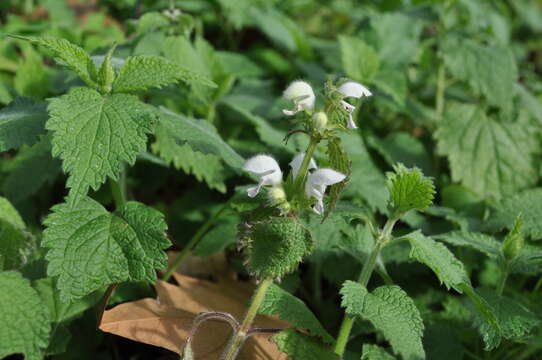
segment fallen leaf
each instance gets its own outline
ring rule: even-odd
[[[217,282],[199,279],[174,272],[174,277],[179,286],[160,281],[156,283],[157,299],[148,298],[119,305],[105,312],[100,326],[100,330],[137,341],[166,348],[177,353],[181,352],[191,329],[195,316],[203,312],[222,312],[229,313],[241,322],[254,288],[253,284],[237,280],[229,273],[223,272],[216,274]],[[218,360],[228,341],[232,331],[228,323],[216,320],[209,320],[201,325],[194,337],[193,348],[196,359]],[[258,334],[249,338],[244,345],[238,358],[248,360],[280,360],[288,358],[269,339],[271,335]],[[290,328],[292,324],[269,316],[257,316],[252,327],[267,328]],[[224,270],[223,266],[215,266],[213,271]]]

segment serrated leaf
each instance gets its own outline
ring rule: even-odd
[[[328,193],[328,202],[325,211],[324,221],[329,216],[334,209],[338,200],[348,183],[352,170],[352,165],[347,153],[344,151],[339,137],[333,137],[328,140],[327,148],[327,152],[329,163],[334,170],[346,175],[346,179],[334,185],[330,186]]]
[[[372,47],[359,38],[342,35],[339,38],[340,49],[342,64],[344,70],[347,76],[357,81],[366,82],[370,81],[377,73],[379,69],[380,63],[378,55]]]
[[[5,179],[2,189],[8,199],[14,203],[19,203],[37,192],[46,184],[54,181],[61,171],[61,162],[51,156],[51,144],[48,137],[44,137],[37,143],[29,148],[21,148],[18,152],[14,159],[13,167]]]
[[[395,358],[384,349],[376,345],[370,344],[364,344],[362,349],[362,353],[361,360],[395,360]]]
[[[158,154],[163,159],[172,164],[178,169],[182,169],[185,173],[194,175],[198,181],[204,180],[209,187],[217,190],[222,193],[226,193],[226,185],[224,184],[225,176],[225,170],[220,160],[220,158],[213,154],[203,154],[192,149],[188,143],[179,145],[175,139],[165,127],[159,125],[155,132],[156,141],[152,145],[153,152]]]
[[[47,347],[50,330],[50,323],[48,310],[34,289],[31,288],[29,281],[25,279],[17,272],[7,271],[9,272],[0,272],[0,313],[0,317],[2,320],[2,326],[0,326],[0,358],[17,353],[23,353],[28,360],[40,360],[43,356],[43,350]]]
[[[81,79],[91,87],[95,88],[96,84],[95,80],[97,75],[97,70],[94,64],[85,50],[78,46],[64,39],[51,37],[33,37],[13,36],[20,39],[26,40],[44,47],[51,52],[56,59],[63,65],[65,65],[75,72]]]
[[[435,135],[438,141],[437,150],[440,154],[448,156],[453,181],[460,182],[483,198],[493,198],[498,200],[502,197],[511,194],[535,184],[538,178],[537,171],[531,158],[535,150],[532,144],[533,131],[521,124],[510,122],[501,122],[487,116],[482,108],[473,105],[453,103],[447,109],[444,120],[439,123],[439,127]]]
[[[271,339],[278,347],[280,351],[288,355],[288,359],[295,360],[305,360],[309,359],[314,360],[339,360],[339,356],[335,354],[329,349],[320,344],[314,339],[304,334],[299,333],[293,329],[288,329],[281,332],[271,338]]]
[[[328,344],[332,343],[334,339],[323,327],[316,317],[303,301],[274,284],[272,284],[267,292],[263,301],[257,312],[264,315],[278,315],[281,320],[285,320],[292,324],[297,328],[307,330],[311,336],[318,337]]]
[[[154,87],[161,87],[166,85],[175,83],[180,80],[186,82],[194,82],[203,84],[212,87],[216,87],[216,84],[202,75],[187,69],[164,58],[146,55],[141,55],[128,58],[124,64],[120,69],[112,86],[114,92],[129,92],[145,90]]]
[[[342,305],[348,314],[370,321],[376,329],[382,332],[384,336],[390,343],[395,353],[399,354],[406,360],[425,359],[425,352],[423,348],[422,339],[424,327],[421,316],[412,299],[398,286],[381,286],[370,292],[361,284],[351,281],[346,281],[341,289]]]
[[[45,123],[48,117],[44,103],[36,103],[32,100],[27,98],[17,98],[0,111],[0,152],[6,151],[11,149],[15,149],[24,144],[32,145],[38,140],[38,136],[45,133]]]
[[[168,19],[162,13],[158,12],[147,12],[140,17],[137,22],[137,34],[143,34],[150,33],[158,28],[168,26],[170,23]]]
[[[400,163],[394,166],[394,173],[388,173],[388,188],[390,193],[391,207],[397,215],[401,215],[412,209],[422,210],[430,206],[434,198],[435,190],[432,180],[424,176],[422,172],[417,168],[408,169],[404,165]]]
[[[162,250],[170,246],[164,232],[167,227],[162,214],[155,210],[137,202],[128,202],[113,213],[109,213],[101,204],[85,196],[74,208],[66,203],[57,205],[52,208],[53,212],[44,222],[47,228],[41,245],[49,249],[46,257],[49,262],[48,275],[57,277],[57,284],[62,301],[74,301],[102,287],[116,282],[133,281],[145,281],[154,282],[156,278],[156,270],[166,267],[166,255]]]
[[[542,247],[526,245],[515,259],[511,261],[510,266],[510,273],[517,273],[529,275],[537,275],[542,273]]]
[[[432,239],[423,235],[420,230],[405,236],[411,246],[410,257],[426,265],[436,274],[439,279],[448,289],[452,288],[461,293],[462,291],[462,284],[466,284],[470,286],[470,281],[464,267],[463,263],[457,259],[451,251],[444,245],[435,241]]]
[[[29,254],[30,249],[34,247],[31,234],[26,231],[26,227],[22,219],[17,211],[6,198],[0,197],[0,270],[8,270],[17,269],[24,264]]]
[[[24,56],[24,60],[18,68],[13,80],[13,84],[18,94],[24,96],[41,99],[47,95],[48,91],[48,75],[46,71],[40,55],[28,43],[27,46],[23,47],[22,50]]]
[[[180,114],[177,114],[165,108],[161,107],[159,112],[160,122],[173,138],[181,144],[188,142],[193,149],[204,154],[213,154],[221,158],[230,166],[235,169],[240,169],[243,165],[244,159],[221,138],[213,125],[206,121],[193,119]]]
[[[542,214],[542,188],[529,189],[506,198],[496,205],[495,213],[490,217],[488,226],[499,229],[505,228],[512,229],[516,216],[521,215],[523,222],[523,232],[533,240],[538,240],[542,239],[542,225],[540,221]]]
[[[451,232],[434,236],[437,239],[456,246],[467,247],[481,252],[494,259],[497,259],[501,254],[501,243],[491,236],[481,233],[462,231],[454,231]]]
[[[74,202],[87,194],[89,188],[97,190],[102,183],[109,177],[116,179],[123,161],[133,165],[138,153],[144,150],[146,146],[147,136],[153,129],[155,118],[146,105],[140,102],[135,96],[124,94],[116,94],[108,96],[103,96],[90,88],[72,88],[68,94],[51,100],[48,109],[51,117],[46,126],[48,130],[52,131],[53,156],[60,156],[63,161],[63,169],[70,174],[66,185],[70,190],[70,202]]]
[[[442,52],[444,62],[452,74],[454,76],[464,81],[468,82],[475,92],[486,96],[490,104],[501,107],[507,111],[512,105],[512,99],[515,92],[514,87],[518,75],[517,68],[514,56],[512,52],[508,47],[500,46],[487,46],[479,45],[473,41],[468,40],[460,42],[447,41]]]
[[[100,87],[100,91],[107,94],[111,92],[112,88],[112,84],[115,79],[115,71],[113,66],[112,57],[113,53],[117,47],[115,43],[108,51],[104,57],[100,67],[98,71],[97,78],[98,83]]]

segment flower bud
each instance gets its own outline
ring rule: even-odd
[[[318,130],[322,130],[326,129],[328,121],[328,118],[325,112],[318,112],[313,115],[313,121],[314,127]]]
[[[512,260],[516,258],[520,254],[523,249],[524,245],[524,238],[522,233],[522,229],[523,221],[519,215],[516,219],[513,227],[504,239],[502,247],[503,253],[507,260]]]
[[[286,201],[286,195],[284,189],[281,187],[274,187],[270,189],[268,193],[270,201],[274,204],[278,204]]]

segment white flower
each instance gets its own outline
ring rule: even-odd
[[[367,97],[372,96],[372,93],[367,88],[360,84],[352,81],[348,81],[341,85],[338,89],[339,92],[343,94],[345,98],[352,97],[356,98]],[[349,116],[347,122],[347,127],[351,129],[356,129],[357,127],[352,118],[352,114],[356,107],[341,99],[341,104],[347,112]]]
[[[260,180],[257,186],[249,188],[247,191],[248,197],[255,197],[259,192],[262,187],[267,185],[276,186],[282,182],[282,172],[276,160],[270,156],[266,155],[256,155],[245,162],[243,169],[254,174],[260,178]]]
[[[295,106],[293,110],[282,109],[283,113],[290,116],[294,115],[298,112],[304,110],[312,110],[314,106],[315,100],[315,95],[311,86],[306,82],[297,80],[291,83],[286,89],[283,94],[283,97],[289,100],[293,101]]]
[[[297,176],[305,156],[305,153],[299,153],[299,154],[295,156],[291,162],[289,164],[292,169],[293,178],[295,179]],[[317,167],[316,163],[313,158],[311,158],[309,164],[308,170],[314,169],[318,168]]]
[[[329,168],[321,168],[323,169],[318,169],[309,175],[307,181],[305,185],[305,193],[308,197],[312,197],[316,198],[317,202],[313,209],[319,215],[323,214],[324,210],[324,206],[323,199],[327,186],[333,185],[342,181],[346,178],[346,175]]]

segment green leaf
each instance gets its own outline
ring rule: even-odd
[[[326,207],[324,219],[328,217],[335,208],[336,204],[347,185],[352,171],[352,165],[347,153],[343,149],[341,142],[341,138],[337,137],[328,138],[327,149],[328,161],[332,168],[347,176],[346,179],[339,183],[330,186],[328,193],[328,202]]]
[[[169,133],[173,137],[181,144],[188,142],[193,149],[204,154],[213,154],[221,158],[230,166],[235,169],[240,169],[243,165],[244,159],[221,138],[213,125],[206,121],[193,119],[180,114],[177,114],[165,108],[161,107],[159,112],[160,122]]]
[[[370,344],[364,344],[362,349],[362,353],[361,360],[395,360],[395,358],[384,349],[376,345]]]
[[[385,93],[389,95],[396,103],[403,107],[406,105],[406,101],[408,88],[407,79],[405,73],[401,71],[390,69],[383,69],[371,80],[375,85]]]
[[[311,336],[318,337],[325,342],[329,344],[334,342],[333,338],[323,327],[316,317],[303,301],[274,284],[269,289],[258,311],[262,315],[278,315],[280,319],[289,322],[299,329],[307,330]]]
[[[170,24],[169,20],[160,12],[147,12],[140,17],[137,22],[137,34],[141,35],[144,34],[150,33],[158,28],[165,27]]]
[[[22,51],[25,58],[21,65],[19,66],[15,75],[13,83],[16,90],[19,95],[41,99],[45,97],[48,92],[49,78],[41,57],[30,45],[26,44],[27,46],[23,47]]]
[[[235,243],[237,239],[237,226],[239,222],[237,217],[232,217],[232,218],[218,224],[216,226],[203,236],[194,249],[193,253],[197,256],[210,256],[222,251],[229,246]]]
[[[452,288],[461,293],[462,289],[461,285],[466,284],[470,286],[470,281],[463,265],[445,245],[437,242],[430,238],[425,236],[419,230],[405,236],[411,246],[410,257],[426,265],[436,274],[439,279],[448,289]]]
[[[9,272],[0,272],[0,313],[2,324],[0,328],[0,359],[12,354],[21,353],[29,360],[40,360],[43,356],[43,350],[47,347],[50,330],[50,325],[48,309],[43,303],[37,293],[30,285],[29,281],[25,279],[17,272],[7,271]]]
[[[370,82],[379,70],[380,63],[379,58],[375,50],[369,45],[359,38],[342,35],[339,38],[340,49],[343,68],[347,76],[355,80],[363,82]]]
[[[434,184],[430,178],[424,176],[420,169],[415,167],[411,169],[406,168],[403,164],[400,163],[394,166],[394,173],[388,173],[388,188],[390,193],[391,207],[397,215],[401,215],[412,209],[423,210],[432,204],[435,192]]]
[[[14,203],[20,203],[32,195],[36,194],[45,184],[53,182],[61,171],[61,162],[51,156],[51,144],[48,137],[43,137],[40,141],[30,148],[21,148],[18,152],[14,159],[13,167],[5,179],[2,189],[10,201]]]
[[[421,316],[412,299],[398,286],[381,286],[369,293],[365,287],[358,283],[351,281],[346,281],[341,289],[342,305],[348,314],[371,322],[376,329],[382,332],[384,336],[390,343],[395,353],[399,354],[406,360],[425,359],[425,352],[423,348],[422,341],[424,326]]]
[[[52,99],[48,107],[51,118],[47,123],[46,128],[53,132],[53,156],[60,156],[63,161],[63,169],[70,174],[66,185],[70,190],[70,202],[74,202],[87,194],[89,188],[97,190],[108,176],[116,180],[122,163],[133,164],[138,153],[146,148],[147,134],[153,131],[155,118],[147,106],[139,101],[135,96],[123,94],[116,94],[109,96],[102,96],[96,91],[86,88],[71,88],[69,93],[61,97]]]
[[[542,247],[538,246],[525,245],[522,250],[515,259],[511,261],[510,266],[510,273],[517,273],[529,275],[537,275],[542,273]]]
[[[483,108],[473,105],[453,103],[447,109],[444,120],[439,123],[439,127],[435,135],[438,141],[437,150],[440,154],[448,156],[453,181],[460,182],[477,194],[484,198],[494,198],[498,200],[502,197],[511,194],[535,184],[538,178],[537,171],[531,158],[537,150],[533,144],[533,132],[522,124],[510,122],[501,122],[487,116],[484,112]]]
[[[520,215],[518,215],[511,230],[505,237],[502,244],[502,251],[506,259],[511,260],[515,259],[522,251],[525,245],[525,242],[522,231],[523,222]]]
[[[501,243],[491,236],[480,233],[463,231],[455,231],[447,233],[434,236],[434,238],[456,246],[467,247],[476,250],[485,254],[491,258],[496,259],[501,255]]]
[[[112,86],[114,92],[128,92],[145,90],[154,87],[161,87],[166,85],[175,83],[180,80],[186,82],[197,82],[212,87],[217,87],[213,82],[200,74],[187,69],[164,58],[153,56],[141,55],[128,58],[119,71],[115,80]]]
[[[163,159],[172,164],[178,169],[182,169],[185,173],[194,175],[198,181],[205,181],[209,187],[217,190],[222,193],[226,193],[226,185],[224,184],[225,176],[225,170],[219,157],[213,154],[205,154],[193,150],[190,145],[186,143],[179,145],[168,129],[161,125],[155,131],[156,142],[152,144],[152,151],[157,154]]]
[[[115,79],[115,73],[112,60],[112,55],[116,48],[116,44],[114,44],[108,51],[104,58],[98,71],[97,77],[101,92],[107,94],[111,92],[112,88],[112,84]]]
[[[333,353],[332,351],[305,334],[302,334],[292,329],[282,331],[270,339],[276,344],[280,351],[288,355],[288,359],[295,360],[339,360],[339,356]]]
[[[72,70],[86,83],[91,87],[95,88],[96,84],[95,80],[97,76],[97,70],[94,64],[85,50],[78,46],[69,42],[68,40],[51,37],[35,37],[13,36],[13,37],[29,41],[44,47],[51,52],[58,62],[68,67]]]
[[[46,257],[49,262],[48,275],[58,277],[57,286],[61,293],[60,296],[63,301],[73,301],[112,283],[128,281],[145,281],[154,282],[156,278],[156,270],[166,267],[166,255],[162,250],[170,246],[164,232],[167,227],[162,214],[155,210],[137,202],[128,202],[113,213],[110,213],[97,202],[89,198],[82,198],[75,208],[66,203],[57,205],[52,208],[53,212],[44,222],[47,228],[41,245],[49,249]]]
[[[25,263],[30,251],[34,247],[34,243],[31,234],[26,231],[26,227],[22,219],[17,211],[6,198],[0,197],[0,270],[7,270],[18,269]]]
[[[496,205],[495,213],[491,216],[488,226],[499,229],[505,228],[512,229],[515,220],[518,215],[521,215],[523,222],[523,232],[533,240],[538,240],[542,239],[542,224],[540,221],[542,214],[542,188],[530,189],[506,198]]]
[[[459,79],[469,83],[473,90],[478,94],[482,94],[486,97],[490,104],[501,107],[507,112],[512,106],[512,100],[515,92],[514,87],[518,74],[517,68],[514,56],[509,47],[499,46],[483,46],[469,40],[452,42],[451,41],[445,42],[442,54],[446,65],[452,75]]]
[[[27,98],[17,98],[7,106],[0,110],[0,152],[6,151],[11,149],[15,149],[24,144],[32,145],[38,140],[38,136],[45,133],[45,123],[48,117],[44,103],[36,103],[32,100]]]

